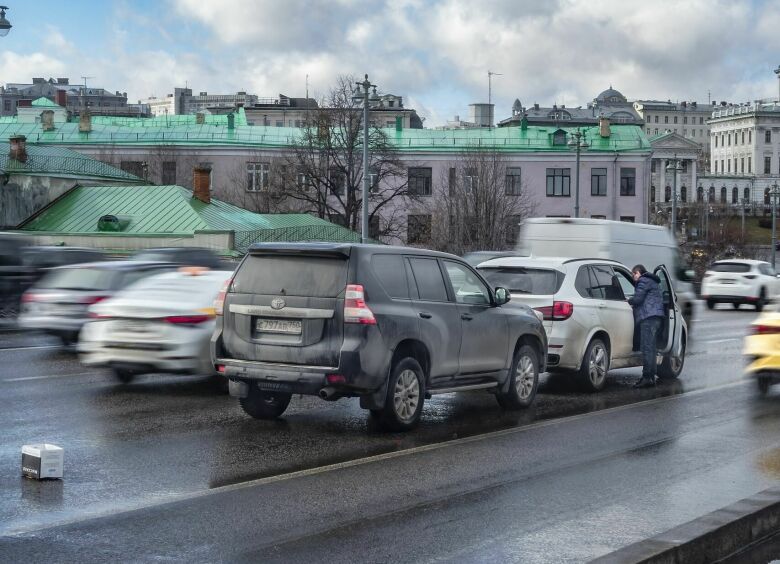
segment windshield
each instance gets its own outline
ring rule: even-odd
[[[493,287],[504,287],[514,294],[549,295],[555,294],[559,290],[564,278],[564,274],[554,269],[549,269],[518,267],[494,267],[490,268],[481,268],[480,271]]]
[[[714,263],[710,268],[710,270],[715,272],[738,273],[745,273],[750,271],[751,267],[749,264],[737,263]]]
[[[47,289],[74,290],[92,291],[93,290],[106,290],[110,289],[116,273],[113,270],[89,268],[66,268],[52,271],[41,279],[37,285],[38,288]]]

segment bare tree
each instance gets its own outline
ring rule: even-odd
[[[515,247],[520,223],[535,213],[536,203],[522,181],[520,167],[514,167],[499,151],[474,149],[461,152],[454,165],[440,176],[438,190],[440,200],[434,202],[432,234],[432,243],[435,248],[458,254],[474,250],[497,250]]]
[[[277,189],[287,200],[297,201],[302,210],[343,225],[357,231],[360,226],[362,209],[363,147],[363,112],[360,101],[353,100],[353,86],[357,81],[351,76],[339,76],[336,84],[318,108],[311,110],[309,125],[301,129],[298,137],[292,141],[289,154],[282,173],[274,176],[280,184]],[[409,193],[405,167],[400,158],[399,153],[384,131],[372,126],[369,133],[370,167],[369,223],[372,236],[382,238],[397,236],[403,227],[402,217],[395,210],[415,197]]]

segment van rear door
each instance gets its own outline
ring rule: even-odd
[[[249,253],[237,270],[230,290],[226,296],[223,325],[223,345],[228,357],[242,360],[337,368],[343,339],[343,310],[349,263],[349,249],[316,250],[308,252],[300,249],[277,249],[271,248]]]

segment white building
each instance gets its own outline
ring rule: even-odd
[[[238,107],[246,107],[254,105],[257,101],[257,96],[241,91],[231,94],[208,94],[208,92],[201,92],[197,95],[193,95],[193,91],[189,88],[175,88],[173,93],[162,98],[150,97],[146,101],[153,116],[166,115],[193,114],[201,112],[215,112],[232,110]]]

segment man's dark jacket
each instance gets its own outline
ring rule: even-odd
[[[635,323],[638,324],[645,319],[652,317],[664,317],[665,313],[663,304],[663,300],[660,288],[660,278],[649,272],[642,274],[636,285],[634,296],[628,300],[633,308]]]

